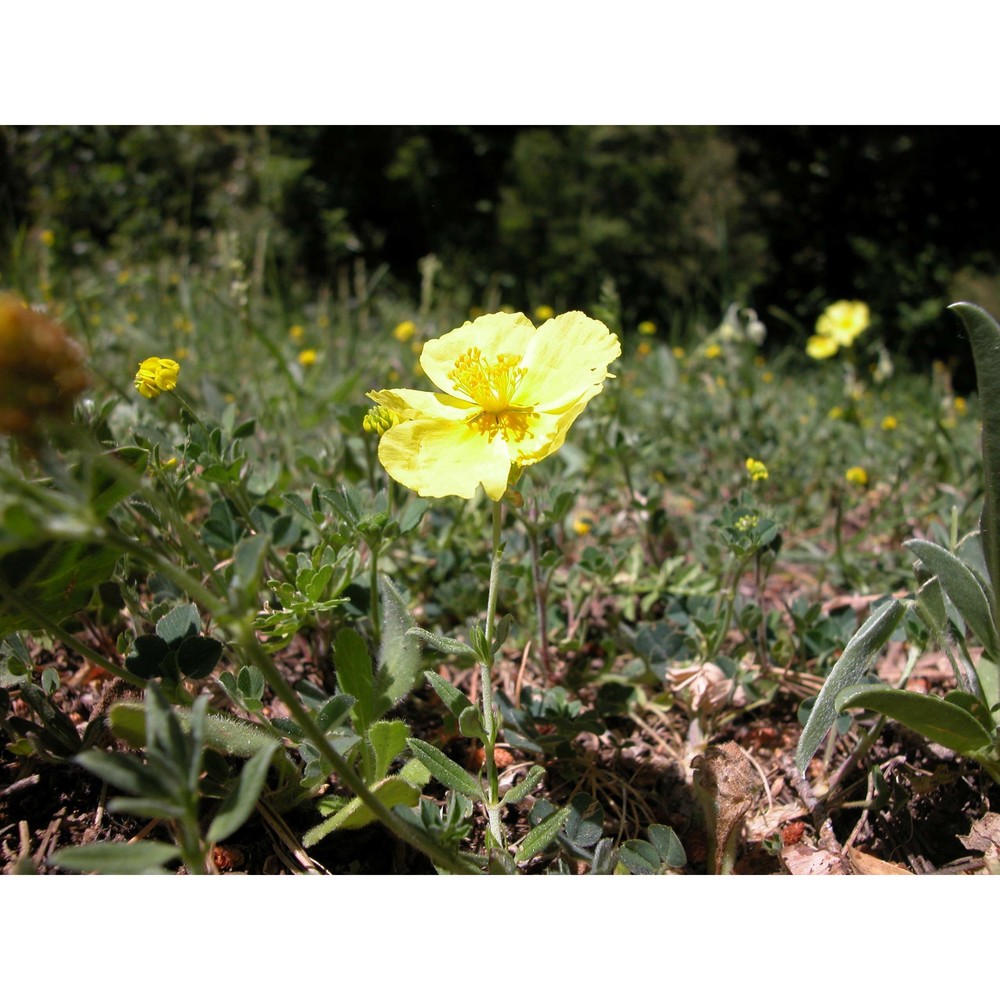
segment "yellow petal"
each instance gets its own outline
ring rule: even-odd
[[[424,497],[458,496],[468,499],[474,496],[478,486],[482,484],[488,496],[495,501],[500,500],[506,490],[511,464],[506,444],[499,434],[492,440],[467,423],[450,420],[412,419],[389,429],[381,438],[378,452],[381,463],[392,478]]]
[[[838,352],[840,346],[836,340],[830,337],[817,335],[809,338],[806,347],[806,351],[809,356],[815,359],[824,359],[832,356]]]
[[[530,342],[521,364],[527,371],[511,401],[516,405],[529,406],[551,412],[575,406],[580,398],[587,393],[587,400],[598,393],[608,375],[607,366],[620,356],[621,348],[617,337],[601,322],[588,317],[582,312],[575,311],[560,315],[544,323]]]
[[[558,412],[534,411],[528,421],[527,432],[521,440],[509,440],[508,444],[512,461],[521,467],[537,463],[560,448],[570,427],[583,410],[590,399],[601,391],[602,386],[592,386],[570,406]]]
[[[428,378],[442,391],[468,399],[472,399],[454,383],[450,376],[459,357],[472,348],[478,348],[484,357],[493,362],[499,354],[524,355],[535,334],[535,328],[530,319],[520,313],[514,314],[497,313],[482,316],[439,338],[426,342],[420,357],[420,364]]]
[[[465,420],[480,410],[476,404],[446,394],[401,388],[392,390],[382,390],[369,392],[367,396],[378,404],[386,407],[406,420],[418,419]]]

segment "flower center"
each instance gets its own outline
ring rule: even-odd
[[[496,362],[491,364],[483,358],[480,349],[473,347],[460,356],[449,374],[449,378],[455,386],[466,394],[487,413],[499,415],[510,409],[510,401],[528,369],[517,367],[522,359],[520,355],[502,353],[497,355]]]

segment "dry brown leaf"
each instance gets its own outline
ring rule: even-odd
[[[790,875],[844,875],[852,873],[840,856],[831,852],[800,842],[784,847],[778,856]]]
[[[848,848],[848,858],[856,874],[863,875],[913,875],[911,871],[902,866],[887,862],[854,848]]]

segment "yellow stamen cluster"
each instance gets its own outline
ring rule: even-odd
[[[494,364],[487,363],[478,348],[473,347],[459,357],[448,376],[455,387],[467,395],[488,413],[499,414],[508,409],[512,398],[522,378],[527,374],[527,370],[518,366],[522,359],[520,355],[501,353]]]

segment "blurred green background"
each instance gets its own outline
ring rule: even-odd
[[[273,290],[330,285],[362,261],[369,276],[383,268],[385,286],[417,298],[421,279],[420,260],[433,253],[441,265],[434,282],[460,306],[587,308],[614,282],[624,328],[652,318],[666,335],[703,320],[714,326],[724,306],[735,300],[756,308],[769,325],[769,343],[803,339],[826,303],[839,298],[864,299],[880,319],[886,342],[897,359],[967,354],[943,309],[961,297],[1000,312],[999,196],[985,129],[785,127],[287,127],[45,127],[0,127],[0,283],[15,286],[19,244],[41,231],[52,232],[52,251],[60,267],[85,267],[112,254],[134,263],[170,257],[199,263],[217,253],[218,233],[238,233],[243,246],[256,249]]]

